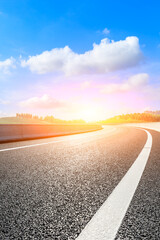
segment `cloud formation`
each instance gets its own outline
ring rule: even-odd
[[[101,40],[100,44],[93,44],[93,49],[82,54],[78,54],[74,52],[67,46],[63,48],[55,48],[50,51],[44,51],[42,54],[34,56],[30,56],[28,60],[21,60],[21,66],[25,67],[29,67],[30,70],[39,74],[43,74],[51,72],[58,72],[63,73],[68,76],[74,75],[89,74],[105,73],[112,72],[118,70],[124,69],[135,66],[140,63],[143,58],[142,52],[141,52],[139,44],[139,39],[136,37],[128,37],[124,40],[115,42],[110,40],[106,38]]]
[[[63,102],[58,101],[50,96],[46,94],[41,97],[36,97],[30,98],[24,101],[20,102],[20,106],[22,107],[36,109],[46,109],[61,108],[66,107],[66,104]]]
[[[13,63],[15,63],[15,59],[12,57],[9,58],[3,61],[0,61],[0,71],[2,71],[2,73],[7,74],[9,73],[11,68],[15,68],[15,64]]]
[[[149,75],[145,73],[141,73],[132,76],[126,81],[120,84],[120,83],[111,84],[103,85],[103,87],[101,91],[103,93],[110,94],[120,92],[125,92],[138,89],[138,88],[143,87],[147,85],[149,79]]]
[[[104,34],[108,35],[110,32],[111,31],[107,28],[106,27],[103,31],[103,35]]]

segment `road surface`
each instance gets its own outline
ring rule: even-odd
[[[62,137],[44,139],[3,144],[0,145],[0,223],[0,239],[8,240],[15,239],[50,239],[59,240],[86,239],[93,240],[97,239],[101,240],[106,239],[147,239],[160,240],[159,226],[160,212],[159,208],[160,206],[160,180],[159,176],[160,168],[160,133],[153,130],[147,130],[148,132],[133,127],[107,126],[102,130],[94,132]],[[97,225],[99,233],[95,230]],[[143,158],[146,163],[142,163]],[[134,164],[138,165],[134,169]],[[143,165],[141,171],[140,164]]]

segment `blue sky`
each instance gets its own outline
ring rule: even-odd
[[[86,119],[94,118],[95,115],[104,118],[115,114],[138,111],[143,111],[146,109],[160,109],[160,99],[159,95],[160,85],[160,16],[159,12],[160,6],[160,1],[135,1],[131,3],[130,1],[87,1],[79,0],[75,1],[27,0],[0,0],[0,42],[0,116],[9,116],[13,115],[17,112],[29,112],[41,115],[50,114],[66,119],[73,118],[82,117]],[[102,39],[110,39],[100,45]],[[92,47],[95,42],[97,48]],[[29,62],[29,55],[33,58]],[[47,50],[48,54],[42,54]],[[113,39],[116,44],[112,44]],[[102,48],[105,48],[104,54]],[[126,40],[129,36],[130,40]],[[68,45],[68,49],[64,48]],[[91,55],[90,59],[87,55]],[[112,59],[111,63],[108,59]],[[130,37],[133,37],[132,42]]]

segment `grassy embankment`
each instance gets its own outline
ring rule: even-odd
[[[36,119],[25,119],[14,117],[3,117],[5,118],[0,118],[0,124],[49,124],[51,123],[42,120]]]
[[[48,116],[43,119],[44,118],[38,118],[30,117],[32,118],[14,117],[6,117],[0,118],[0,124],[51,124],[58,125],[56,124],[60,125],[58,124],[65,125],[63,124],[72,125],[76,125],[81,124],[79,125],[88,124],[85,121],[81,120],[72,120],[68,121],[59,119],[56,119],[52,117],[48,117]]]

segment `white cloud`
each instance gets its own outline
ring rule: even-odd
[[[103,35],[104,34],[108,35],[110,32],[111,31],[107,28],[106,27],[103,31]]]
[[[102,93],[110,94],[118,92],[125,92],[137,89],[141,87],[143,87],[147,85],[149,77],[149,75],[145,73],[141,73],[132,76],[126,81],[120,84],[120,83],[111,84],[103,85],[102,89],[101,90]]]
[[[0,61],[0,71],[2,71],[2,73],[6,74],[10,73],[10,69],[13,68],[15,68],[15,64],[13,63],[15,63],[15,59],[12,57],[9,58],[3,61]]]
[[[36,97],[30,98],[24,101],[20,102],[20,106],[23,107],[27,108],[40,109],[46,109],[61,108],[66,107],[66,104],[63,102],[58,101],[50,96],[46,94],[41,97]]]
[[[137,74],[132,76],[128,79],[128,84],[133,87],[137,87],[146,85],[147,84],[149,79],[149,75],[146,73],[139,73],[141,74]]]
[[[43,74],[51,72],[60,72],[66,75],[71,75],[99,73],[105,73],[114,71],[124,69],[135,66],[140,63],[143,58],[142,52],[141,52],[139,44],[139,39],[136,37],[128,37],[124,40],[115,42],[110,40],[106,38],[106,39],[101,40],[100,44],[93,44],[93,49],[82,54],[78,54],[74,52],[67,46],[63,48],[55,48],[50,51],[46,51],[39,55],[34,56],[30,56],[28,60],[22,60],[20,64],[24,67],[29,67],[31,71],[39,74]]]

